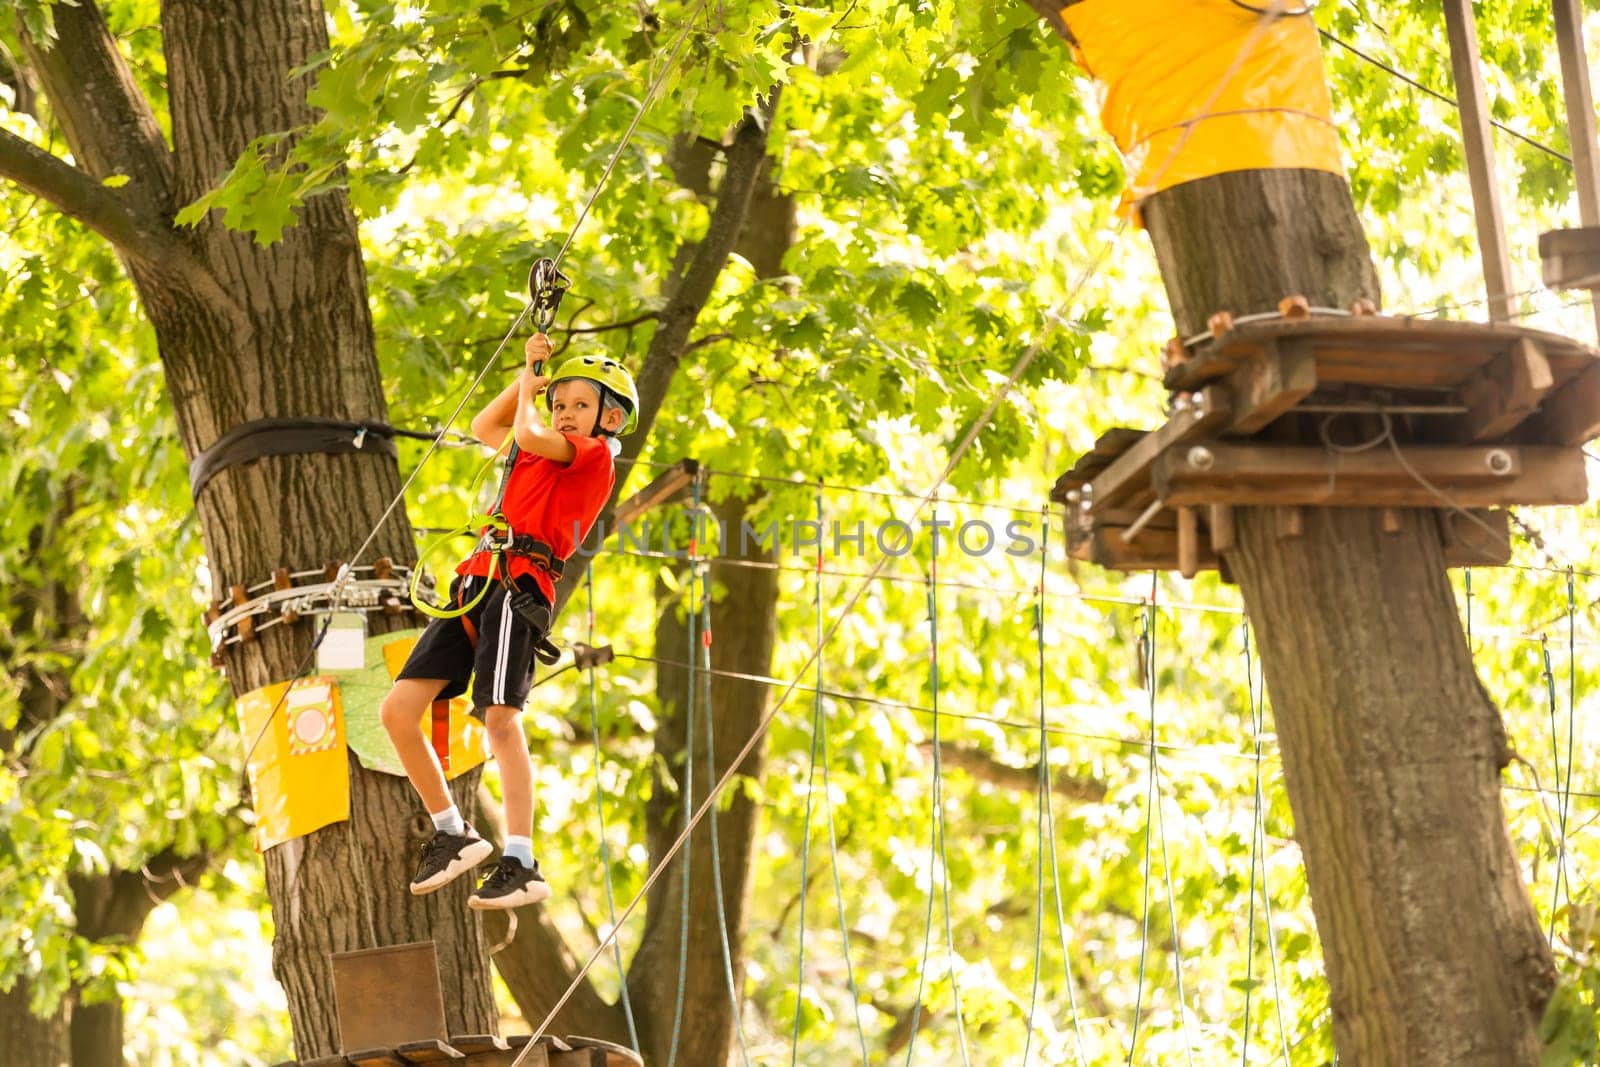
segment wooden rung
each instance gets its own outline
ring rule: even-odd
[[[393,578],[393,560],[389,557],[385,556],[376,558],[373,563],[373,578],[379,580],[385,580]]]
[[[1091,499],[1096,509],[1126,503],[1146,481],[1145,476],[1154,462],[1170,447],[1206,433],[1225,424],[1231,417],[1231,405],[1225,392],[1215,388],[1207,388],[1199,394],[1198,401],[1177,412],[1159,429],[1143,436],[1091,482]]]
[[[1472,379],[1463,386],[1462,396],[1468,407],[1466,422],[1469,440],[1476,442],[1496,440],[1503,437],[1535,412],[1554,382],[1552,369],[1540,346],[1524,337],[1490,362]]]
[[[1451,504],[1462,507],[1493,507],[1517,504],[1580,504],[1588,498],[1583,454],[1579,449],[1532,446],[1407,446],[1401,451],[1410,469],[1398,462],[1388,448],[1334,457],[1320,447],[1253,445],[1206,441],[1163,455],[1152,468],[1152,482],[1158,497],[1170,506],[1200,504],[1436,507]]]
[[[1310,344],[1295,338],[1270,342],[1260,357],[1243,363],[1229,378],[1233,412],[1229,430],[1237,435],[1255,433],[1292,408],[1315,389],[1317,384],[1316,356]]]
[[[443,1041],[436,1039],[409,1042],[398,1045],[395,1051],[408,1063],[427,1063],[461,1061],[466,1059],[465,1054]]]
[[[291,571],[286,567],[279,567],[271,571],[274,591],[285,591],[292,588]]]

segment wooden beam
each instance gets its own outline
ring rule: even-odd
[[[1209,506],[1209,517],[1210,537],[1213,548],[1220,555],[1234,549],[1236,545],[1236,532],[1234,510],[1230,505],[1213,504]]]
[[[1575,184],[1579,203],[1580,221],[1584,227],[1600,227],[1600,154],[1597,150],[1595,115],[1587,58],[1582,31],[1582,0],[1552,0]],[[1592,310],[1600,333],[1600,305],[1595,305],[1591,294]]]
[[[1538,247],[1541,261],[1541,281],[1547,287],[1553,289],[1594,289],[1600,286],[1600,225],[1547,231],[1540,235]]]
[[[1315,352],[1311,343],[1297,339],[1275,339],[1268,343],[1260,357],[1248,360],[1229,376],[1233,413],[1229,431],[1240,434],[1255,433],[1289,410],[1316,388],[1317,381]]]
[[[1132,543],[1122,540],[1122,527],[1097,527],[1090,534],[1083,548],[1083,554],[1076,557],[1106,568],[1131,571],[1152,570],[1179,570],[1178,532],[1174,529],[1145,529]],[[1203,539],[1198,541],[1195,563],[1197,571],[1217,569],[1217,556]]]
[[[1208,504],[1370,507],[1439,507],[1448,502],[1461,507],[1494,507],[1515,504],[1577,504],[1587,501],[1587,487],[1583,454],[1579,449],[1532,446],[1406,446],[1402,452],[1410,470],[1385,449],[1335,457],[1318,447],[1238,444],[1211,440],[1162,456],[1151,472],[1156,493],[1168,506]]]
[[[1544,405],[1542,439],[1557,444],[1579,446],[1600,436],[1600,363],[1596,363],[1554,392]]]
[[[1199,529],[1197,511],[1192,507],[1180,507],[1176,509],[1177,515],[1177,561],[1179,573],[1185,578],[1192,579],[1199,571]]]
[[[1470,441],[1477,442],[1496,440],[1503,437],[1535,412],[1554,382],[1553,373],[1541,347],[1531,340],[1523,337],[1489,364],[1463,388],[1463,397],[1469,409],[1465,419]]]
[[[1443,0],[1449,47],[1482,262],[1491,321],[1510,322],[1515,309],[1510,294],[1515,291],[1505,237],[1503,214],[1494,163],[1494,148],[1471,0]]]
[[[1091,502],[1097,513],[1102,507],[1126,502],[1137,494],[1146,481],[1145,476],[1156,459],[1170,447],[1209,432],[1227,423],[1231,416],[1231,402],[1223,390],[1208,386],[1197,394],[1197,400],[1188,407],[1174,413],[1162,427],[1142,437],[1091,482]]]
[[[692,459],[683,459],[659,475],[637,493],[617,505],[614,514],[615,526],[621,526],[669,500],[691,482],[699,473],[699,461]]]

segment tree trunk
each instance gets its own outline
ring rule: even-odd
[[[323,416],[352,420],[386,418],[354,216],[342,190],[313,198],[280,242],[263,249],[249,235],[227,231],[215,212],[191,232],[161,234],[182,256],[143,255],[119,245],[156,332],[180,434],[191,458],[242,421],[270,417]],[[133,178],[121,192],[159,221],[206,190],[253,138],[310,122],[303,86],[288,73],[328,47],[324,12],[317,0],[232,0],[216,3],[166,3],[161,10],[174,148],[169,155],[156,124],[93,4],[56,8],[59,42],[48,51],[31,45],[29,56],[80,166],[97,179],[123,173]],[[351,757],[351,820],[273,849],[264,857],[275,922],[274,971],[287,993],[297,1052],[304,1059],[335,1053],[338,1043],[329,953],[429,938],[437,945],[449,1026],[455,1032],[492,1032],[496,1020],[479,926],[465,907],[465,884],[418,901],[403,886],[422,832],[422,812],[404,779],[365,772]],[[306,570],[352,554],[401,486],[395,460],[370,453],[269,457],[220,472],[196,501],[216,590],[262,581],[277,566]],[[225,667],[236,695],[292,676],[310,648],[312,624],[272,628],[252,643],[230,646]],[[361,563],[383,555],[405,564],[415,560],[411,528],[397,510]],[[413,624],[408,619],[373,615],[374,631]],[[455,782],[458,797],[470,801],[476,774]]]
[[[3,1038],[7,1067],[62,1067],[71,1062],[67,1031],[65,1005],[47,1018],[34,1015],[30,1009],[31,984],[23,977],[9,992],[0,992],[0,1034]],[[105,1061],[109,1065],[119,1061]]]
[[[1257,634],[1331,990],[1336,1044],[1350,1064],[1467,1065],[1534,1064],[1541,1053],[1536,1027],[1554,983],[1554,968],[1512,850],[1500,802],[1500,773],[1510,755],[1501,720],[1476,677],[1444,566],[1438,524],[1431,512],[1408,511],[1400,533],[1383,533],[1376,509],[1306,509],[1303,536],[1280,538],[1275,509],[1245,508],[1238,511],[1238,549],[1228,556]],[[1285,294],[1301,293],[1316,305],[1343,306],[1359,296],[1377,300],[1377,284],[1346,182],[1319,171],[1281,170],[1225,174],[1174,187],[1145,200],[1143,209],[1180,335],[1201,331],[1209,313],[1270,311]]]
[[[646,1063],[664,1066],[670,1064],[679,984],[685,896],[688,900],[687,954],[682,963],[684,1005],[676,1047],[676,1064],[715,1067],[727,1063],[733,1041],[733,1000],[743,1001],[742,991],[731,997],[716,901],[709,812],[668,871],[649,892],[647,928],[628,975]],[[657,690],[661,711],[655,741],[657,764],[672,776],[655,782],[647,808],[647,832],[652,870],[681,833],[686,812],[698,807],[760,722],[771,696],[763,684],[712,676],[707,709],[705,674],[695,671],[693,750],[687,749],[691,673],[679,666],[691,653],[683,599],[658,585],[657,658]],[[776,634],[777,572],[771,568],[716,567],[713,584],[723,590],[712,603],[712,669],[755,674],[769,673]],[[750,864],[760,808],[733,781],[716,805],[717,859],[735,992],[742,990],[741,932],[750,884]],[[748,502],[731,499],[715,509],[715,516],[731,532],[721,557],[771,562],[772,554],[759,548],[743,553],[738,534]],[[757,746],[738,773],[758,780],[762,772],[762,746]],[[692,798],[686,789],[686,768],[692,768]],[[707,743],[708,727],[714,734],[714,755]]]

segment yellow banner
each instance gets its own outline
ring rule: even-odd
[[[346,753],[352,751],[365,769],[403,776],[404,771],[380,720],[379,707],[421,631],[409,630],[365,638],[361,668],[326,671],[296,682],[285,696],[286,683],[275,683],[242,696],[238,707],[246,745],[262,736],[249,760],[248,773],[257,816],[256,844],[260,851],[349,817],[349,772]],[[452,779],[484,763],[487,753],[484,723],[470,715],[466,697],[450,700],[446,777]],[[431,708],[418,720],[422,735],[432,743]]]
[[[277,683],[252,691],[241,698],[238,705],[247,745],[260,735],[247,769],[257,817],[256,844],[261,851],[349,817],[349,781],[342,708],[336,680],[326,675],[315,675],[293,683]]]
[[[1078,61],[1103,87],[1102,120],[1123,153],[1129,175],[1121,206],[1128,211],[1146,196],[1182,183],[1226,172],[1255,169],[1317,169],[1343,175],[1342,157],[1323,70],[1317,31],[1310,17],[1279,17],[1262,31],[1262,16],[1224,0],[1085,0],[1060,12],[1075,38]]]

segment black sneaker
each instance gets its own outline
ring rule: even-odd
[[[431,893],[446,885],[465,872],[479,865],[493,853],[494,845],[478,836],[469,825],[463,835],[455,835],[438,831],[423,845],[418,870],[410,885],[411,894],[418,895]]]
[[[475,893],[469,897],[468,904],[475,909],[508,909],[541,902],[550,897],[550,890],[539,871],[537,860],[530,869],[513,857],[502,855],[495,868],[484,880]]]

